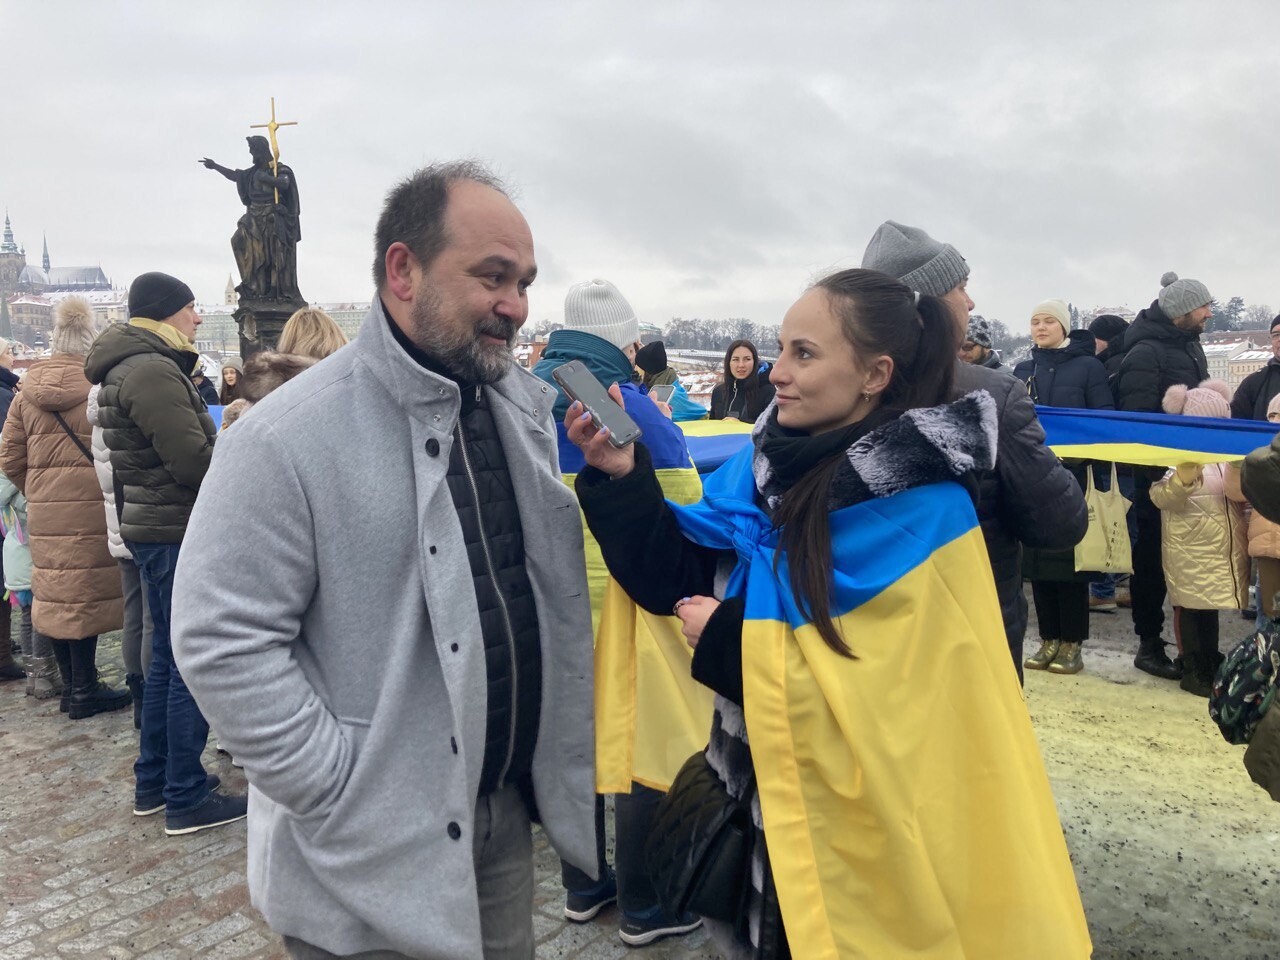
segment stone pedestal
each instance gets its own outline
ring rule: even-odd
[[[309,306],[305,301],[259,300],[246,300],[241,298],[238,308],[233,315],[238,325],[240,336],[240,354],[243,360],[262,350],[275,350],[284,325],[295,311]]]

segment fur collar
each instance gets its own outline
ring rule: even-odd
[[[841,509],[873,498],[889,496],[918,486],[961,479],[970,473],[993,469],[997,450],[997,418],[995,401],[987,391],[978,389],[953,402],[934,407],[912,409],[854,442],[847,450],[832,482],[827,509]],[[771,512],[779,505],[785,490],[776,482],[769,462],[762,450],[762,438],[776,406],[772,404],[753,429],[754,456],[752,461],[757,490]]]

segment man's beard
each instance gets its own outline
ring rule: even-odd
[[[516,342],[519,324],[490,315],[470,326],[464,318],[445,319],[440,298],[432,291],[421,289],[412,306],[413,338],[417,346],[463,382],[470,384],[492,384],[504,377],[514,360],[512,352]],[[491,344],[481,341],[480,337],[485,334],[502,338],[505,342],[501,344]]]

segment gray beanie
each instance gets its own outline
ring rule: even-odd
[[[1175,272],[1170,271],[1164,274],[1161,279],[1162,288],[1158,296],[1159,308],[1170,319],[1186,315],[1199,308],[1212,303],[1213,299],[1206,286],[1199,281],[1190,279],[1180,279]]]
[[[879,227],[866,248],[861,266],[865,269],[877,270],[897,279],[914,290],[926,295],[943,296],[968,278],[970,271],[966,261],[953,246],[936,241],[921,229],[903,225],[890,220]]]
[[[990,322],[980,315],[974,314],[969,317],[965,340],[987,349],[992,349]]]
[[[622,350],[640,340],[638,319],[629,304],[613,284],[600,278],[571,285],[566,295],[564,310],[564,328],[596,335]]]

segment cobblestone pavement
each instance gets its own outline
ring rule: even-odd
[[[1280,881],[1274,852],[1280,835],[1280,808],[1247,780],[1238,749],[1225,744],[1209,722],[1201,701],[1133,670],[1130,618],[1096,615],[1083,675],[1063,678],[1029,674],[1028,700],[1052,780],[1099,958],[1176,957],[1239,960],[1277,956],[1280,926],[1273,893]],[[58,713],[57,702],[24,699],[21,683],[5,683],[0,695],[0,959],[84,957],[114,960],[178,960],[198,957],[284,960],[285,953],[246,898],[243,823],[183,838],[165,838],[162,817],[134,818],[130,811],[136,738],[128,711],[72,723]],[[557,861],[539,836],[535,925],[539,959],[594,960],[632,955],[652,960],[714,958],[704,933],[631,952],[617,940],[615,911],[584,927],[564,923]],[[233,789],[243,789],[244,777],[210,746],[205,763]],[[104,638],[100,659],[113,682],[122,680],[115,638]],[[1248,629],[1236,616],[1223,614],[1223,648]]]

